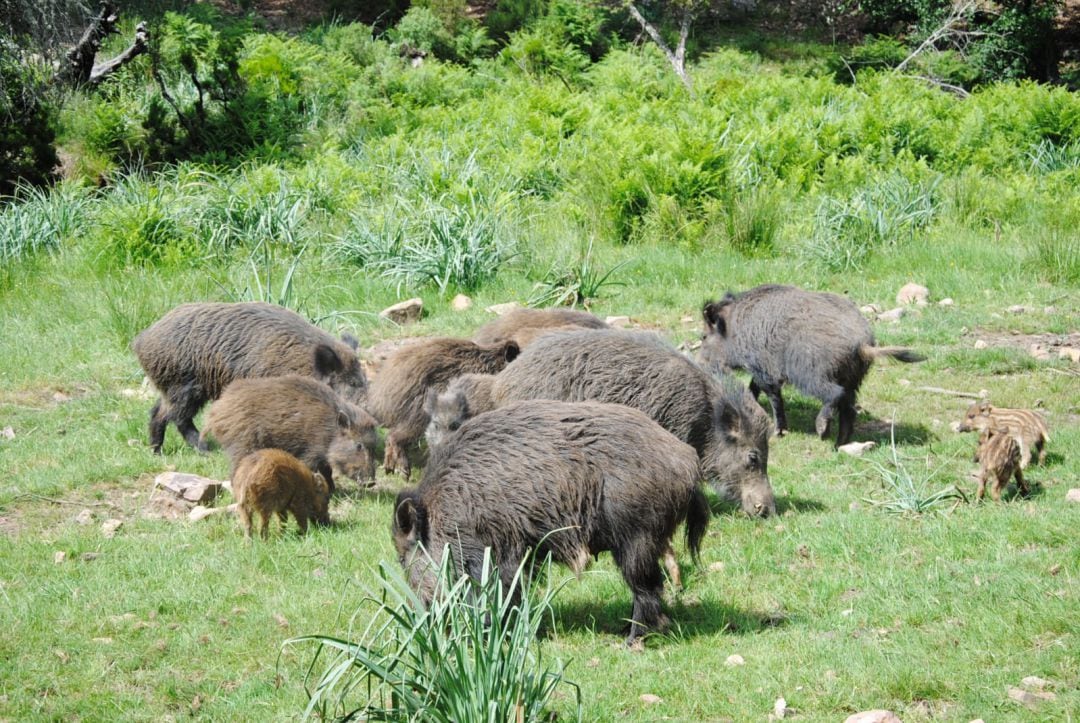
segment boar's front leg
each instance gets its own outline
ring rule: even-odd
[[[386,439],[384,462],[384,469],[386,473],[397,472],[407,481],[411,473],[411,467],[408,457],[406,440],[401,439],[400,432],[396,429],[390,431]]]

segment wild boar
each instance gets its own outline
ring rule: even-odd
[[[903,347],[876,347],[871,327],[851,301],[834,294],[808,291],[791,286],[762,285],[736,295],[729,293],[720,301],[706,303],[703,310],[705,331],[699,356],[703,363],[714,368],[747,370],[752,376],[750,390],[756,399],[764,390],[772,407],[778,434],[783,434],[788,428],[781,392],[782,385],[790,381],[802,392],[824,402],[815,422],[816,433],[823,439],[827,437],[833,416],[839,412],[839,426],[835,447],[850,442],[855,421],[857,392],[865,375],[876,358],[886,355],[907,363],[925,360],[923,356]]]
[[[662,624],[661,599],[663,580],[658,561],[669,549],[676,527],[685,520],[688,547],[695,561],[708,524],[709,506],[699,487],[700,470],[696,452],[640,412],[621,405],[530,400],[511,404],[469,419],[432,456],[417,487],[403,490],[396,499],[392,530],[398,556],[412,587],[429,603],[445,546],[451,545],[457,572],[479,578],[485,548],[489,546],[505,587],[509,585],[524,555],[532,550],[581,573],[593,555],[610,550],[634,596],[628,645],[649,628]]]
[[[240,379],[231,383],[210,409],[204,434],[214,437],[227,453],[234,465],[259,448],[279,448],[298,458],[310,468],[324,477],[330,489],[334,492],[333,467],[356,479],[374,480],[375,473],[376,420],[364,410],[348,402],[327,385],[313,378],[297,375],[277,377]]]
[[[484,374],[465,374],[453,379],[442,393],[430,388],[425,396],[424,409],[429,421],[425,434],[429,450],[441,445],[446,436],[457,430],[466,419],[484,412],[494,409],[491,399],[491,385],[496,375]]]
[[[1011,477],[1015,477],[1020,492],[1025,496],[1030,493],[1022,473],[1020,445],[1009,432],[986,429],[981,434],[978,449],[976,455],[980,464],[979,481],[975,499],[982,500],[986,486],[990,482],[990,493],[993,501],[1000,501],[1001,494]]]
[[[1021,469],[1026,469],[1032,457],[1032,450],[1037,451],[1039,464],[1044,464],[1046,454],[1045,445],[1050,439],[1047,424],[1041,414],[1032,410],[995,407],[985,400],[973,404],[969,407],[958,429],[963,432],[992,430],[1006,432],[1019,444]]]
[[[151,411],[149,429],[150,444],[155,453],[160,454],[168,422],[173,423],[189,445],[201,451],[207,451],[192,420],[205,403],[218,398],[226,386],[235,379],[300,374],[322,380],[352,402],[361,402],[367,387],[367,381],[355,352],[356,342],[351,336],[338,340],[291,310],[260,302],[238,303],[195,303],[178,306],[137,336],[131,346],[147,376],[161,394]]]
[[[237,513],[246,537],[250,538],[253,514],[257,513],[261,519],[260,537],[267,540],[271,515],[277,514],[284,529],[287,519],[287,512],[291,512],[296,521],[301,534],[306,534],[309,520],[322,524],[330,524],[328,508],[330,491],[326,481],[320,474],[312,472],[307,465],[286,452],[276,449],[260,449],[244,457],[237,466],[232,481],[232,485],[237,503]]]
[[[562,329],[585,328],[608,328],[607,323],[589,312],[562,308],[544,309],[522,308],[509,312],[482,326],[473,334],[473,340],[478,344],[491,345],[513,340],[523,349],[541,333],[558,328]]]
[[[411,465],[408,454],[414,443],[422,437],[429,421],[424,406],[427,390],[443,391],[451,379],[466,373],[496,373],[515,359],[519,351],[518,345],[512,341],[483,346],[466,339],[439,337],[402,347],[385,360],[369,390],[368,409],[389,432],[385,440],[384,467],[387,472],[398,471],[406,480],[411,474]]]
[[[585,330],[546,335],[524,350],[519,358],[487,383],[472,382],[473,396],[466,396],[465,408],[496,408],[519,399],[546,399],[616,403],[639,409],[698,452],[705,473],[722,495],[739,502],[749,516],[766,516],[775,513],[775,499],[767,474],[770,423],[766,414],[743,386],[732,378],[718,379],[653,334],[612,330]],[[442,400],[448,413],[442,424],[453,418],[454,401]]]

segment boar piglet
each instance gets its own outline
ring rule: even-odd
[[[695,560],[708,523],[709,506],[698,485],[700,470],[696,452],[637,410],[620,405],[529,400],[516,403],[470,418],[433,453],[418,487],[401,491],[396,501],[392,529],[396,549],[411,586],[425,602],[430,602],[445,546],[451,545],[458,573],[480,577],[485,548],[489,548],[506,590],[526,553],[533,550],[540,560],[547,555],[579,574],[599,552],[611,551],[634,597],[628,645],[648,629],[662,624],[661,601],[663,577],[658,560],[668,552],[677,526],[685,520],[688,546]]]
[[[986,429],[981,433],[976,456],[980,464],[979,481],[975,499],[982,500],[988,482],[990,486],[990,493],[993,500],[1000,501],[1001,494],[1011,477],[1015,477],[1020,492],[1026,496],[1030,493],[1022,472],[1020,445],[1009,432]]]
[[[260,537],[267,539],[271,516],[277,514],[283,529],[287,519],[287,513],[291,513],[296,520],[300,534],[306,534],[309,520],[322,525],[330,524],[328,508],[330,492],[327,483],[320,474],[314,473],[302,462],[286,452],[276,449],[260,449],[241,459],[232,478],[232,485],[237,504],[237,513],[246,537],[250,538],[253,514],[257,514],[261,520]]]
[[[959,427],[960,432],[981,431],[996,431],[1005,432],[1019,444],[1021,469],[1026,469],[1032,457],[1032,449],[1038,454],[1038,464],[1044,464],[1046,454],[1045,445],[1050,439],[1047,424],[1042,415],[1033,410],[996,407],[984,400],[973,404],[969,407]]]

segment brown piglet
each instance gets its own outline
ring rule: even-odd
[[[250,538],[253,514],[258,514],[261,519],[260,535],[264,540],[268,538],[268,530],[271,516],[276,513],[284,529],[290,511],[296,520],[300,534],[306,534],[309,520],[313,520],[318,524],[329,524],[328,508],[330,492],[326,480],[318,473],[314,473],[302,462],[288,453],[277,449],[260,449],[244,457],[237,466],[231,483],[237,503],[237,513],[246,537]]]

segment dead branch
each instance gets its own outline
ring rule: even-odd
[[[626,2],[625,6],[627,10],[665,55],[683,84],[689,91],[693,92],[692,82],[685,68],[685,60],[686,46],[693,15],[692,8],[688,6],[684,7],[680,25],[679,39],[676,47],[673,51],[657,28],[644,17],[633,2]]]
[[[141,23],[136,27],[135,37],[131,46],[114,58],[95,65],[96,56],[105,38],[118,32],[117,25],[119,18],[117,6],[112,2],[103,2],[98,13],[91,21],[79,41],[67,54],[67,64],[54,76],[55,80],[76,86],[97,85],[118,69],[148,50],[149,33],[145,23]]]
[[[979,394],[946,389],[938,387],[928,386],[920,386],[915,388],[916,390],[926,392],[973,399],[983,399],[984,397]]]
[[[971,38],[983,35],[982,33],[965,29],[966,22],[977,6],[976,0],[958,0],[953,6],[941,25],[931,32],[915,50],[894,68],[894,72],[900,73],[921,54],[928,50],[936,48],[941,42],[949,42],[961,50]]]
[[[140,22],[136,28],[134,41],[127,49],[114,58],[99,64],[94,65],[87,82],[91,85],[97,85],[112,73],[138,56],[147,52],[149,47],[149,33],[145,22]]]

